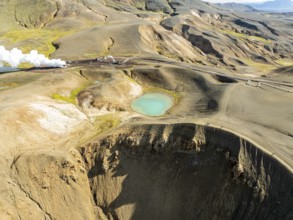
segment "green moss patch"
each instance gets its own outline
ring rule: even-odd
[[[222,33],[238,38],[253,40],[267,44],[271,44],[273,42],[270,40],[268,40],[264,38],[257,36],[249,35],[241,33],[238,33],[234,31],[230,30],[220,30]]]
[[[7,43],[7,46],[11,46],[18,45],[16,46],[24,52],[22,53],[28,53],[32,50],[36,50],[40,53],[43,54],[48,57],[54,52],[56,48],[53,46],[53,42],[64,36],[68,35],[74,31],[67,31],[47,29],[23,29],[21,30],[15,30],[6,32],[5,34],[1,36],[1,39],[5,40],[10,43]]]
[[[121,119],[117,116],[113,114],[107,114],[103,115],[95,117],[93,122],[92,123],[92,127],[90,127],[88,131],[89,131],[88,134],[80,139],[80,143],[83,144],[84,144],[90,141],[94,138],[95,138],[99,135],[108,131],[116,127],[121,123]]]
[[[84,86],[77,88],[71,91],[70,96],[65,96],[58,93],[56,93],[52,94],[52,98],[56,100],[61,100],[66,102],[71,103],[75,105],[77,104],[76,99],[76,98],[80,91],[81,91],[86,87]]]
[[[101,116],[97,116],[95,119],[95,123],[99,133],[105,132],[106,131],[112,128],[116,127],[121,123],[120,118],[112,114],[108,114]]]
[[[276,60],[275,62],[280,65],[283,66],[292,66],[293,64],[293,60],[291,59],[278,59],[280,60]]]
[[[268,72],[272,71],[275,67],[274,65],[270,64],[268,64],[256,62],[250,59],[246,59],[242,58],[240,60],[246,64],[251,67],[254,67],[257,71],[265,73]]]

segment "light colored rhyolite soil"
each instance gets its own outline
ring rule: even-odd
[[[54,57],[73,60],[112,55],[120,61],[120,65],[92,62],[74,63],[63,69],[40,69],[0,74],[0,81],[0,190],[0,219],[292,219],[293,130],[292,115],[293,110],[292,49],[292,34],[288,17],[256,14],[235,14],[198,1],[188,1],[176,4],[172,1],[87,1],[27,1],[23,4],[6,1],[1,6],[0,21],[6,20],[0,24],[4,34],[0,36],[0,43],[9,48],[16,46],[29,50],[48,35],[44,42],[54,42],[55,50],[42,51]],[[174,97],[174,106],[165,116],[152,118],[139,115],[131,110],[130,105],[134,98],[147,91],[165,92]],[[23,10],[29,3],[40,10],[32,16],[27,15],[35,9]],[[30,33],[34,41],[25,38],[23,33]],[[14,11],[14,15],[5,11]]]

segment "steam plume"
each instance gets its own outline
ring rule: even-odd
[[[62,59],[51,59],[51,60],[47,58],[42,54],[38,54],[37,50],[32,50],[31,52],[27,54],[23,54],[21,50],[14,48],[11,50],[6,50],[4,46],[0,46],[0,67],[1,67],[5,64],[9,64],[10,66],[15,68],[19,66],[22,63],[29,63],[33,65],[35,67],[64,67],[66,64],[66,62],[61,60]]]

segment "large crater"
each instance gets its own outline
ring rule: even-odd
[[[291,219],[293,215],[293,179],[292,174],[288,171],[276,160],[272,156],[265,154],[250,142],[229,132],[210,127],[191,124],[181,124],[165,125],[135,125],[115,131],[109,135],[83,146],[80,151],[84,159],[87,170],[94,202],[98,209],[98,214],[101,219],[219,219]]]

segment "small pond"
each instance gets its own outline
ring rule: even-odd
[[[148,93],[141,96],[133,101],[131,106],[133,110],[141,114],[143,114],[149,116],[161,116],[165,114],[168,109],[173,105],[173,98],[168,95],[161,93]]]

